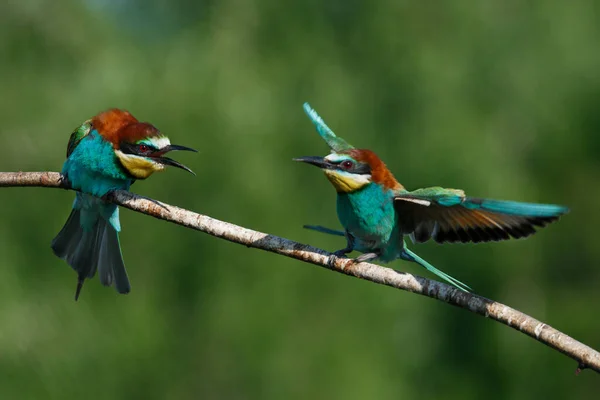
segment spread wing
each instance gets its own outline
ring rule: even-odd
[[[462,190],[433,187],[409,192],[401,192],[394,198],[394,206],[397,214],[398,224],[402,233],[410,235],[414,242],[425,242],[432,238],[438,243],[451,242],[484,242],[526,237],[536,232],[535,227],[542,227],[556,220],[569,210],[565,207],[556,205],[527,203],[466,197]]]
[[[81,140],[85,137],[90,133],[92,129],[92,125],[91,120],[87,120],[80,126],[73,131],[71,135],[68,143],[67,152],[67,159],[77,146]]]

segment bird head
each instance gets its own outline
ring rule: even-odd
[[[319,134],[326,141],[332,153],[324,157],[316,156],[309,156],[297,158],[293,160],[307,163],[319,167],[323,171],[338,193],[348,193],[356,191],[372,183],[380,184],[388,189],[403,189],[402,185],[398,182],[380,158],[372,150],[354,148],[343,139],[336,136],[313,109],[305,102],[304,110],[315,125]]]
[[[188,147],[171,144],[169,139],[150,123],[140,122],[127,111],[116,109],[112,109],[98,115],[91,120],[92,128],[97,130],[100,135],[113,145],[115,155],[125,170],[136,179],[145,179],[155,172],[164,170],[166,166],[173,166],[187,171],[194,174],[192,170],[177,161],[164,156],[167,152],[180,150],[187,151],[197,151]]]

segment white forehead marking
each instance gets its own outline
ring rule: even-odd
[[[167,137],[163,136],[159,137],[154,137],[148,138],[144,140],[158,149],[161,149],[169,145],[170,145],[170,141]]]
[[[345,154],[342,154],[332,153],[325,157],[325,160],[332,162],[342,162],[340,161],[351,159],[351,157]]]
[[[161,149],[171,144],[169,139],[168,138],[163,136],[164,137],[154,137],[149,140],[158,148]]]

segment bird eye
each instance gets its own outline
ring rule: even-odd
[[[354,163],[353,162],[349,160],[346,160],[341,163],[341,167],[347,170],[352,168],[354,165]]]
[[[141,153],[145,153],[149,152],[150,149],[149,146],[145,145],[146,144],[142,144],[138,146],[138,148]]]

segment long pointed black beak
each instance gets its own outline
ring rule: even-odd
[[[198,152],[197,150],[184,146],[179,145],[175,145],[171,144],[162,149],[161,148],[161,153],[164,153],[172,151],[187,151]]]
[[[172,151],[188,151],[197,152],[197,150],[184,146],[171,144],[161,149],[158,153],[154,154],[158,156],[153,157],[154,160],[165,165],[173,166],[184,170],[191,173],[191,174],[196,175],[191,169],[184,165],[170,158],[162,156],[166,153]]]
[[[184,165],[170,158],[166,157],[155,157],[157,158],[153,158],[153,160],[159,163],[161,163],[165,165],[176,167],[184,170],[194,175],[196,175],[191,169]]]
[[[307,163],[318,167],[324,169],[330,169],[334,166],[333,165],[323,157],[315,156],[305,156],[303,157],[295,158],[292,160]]]

